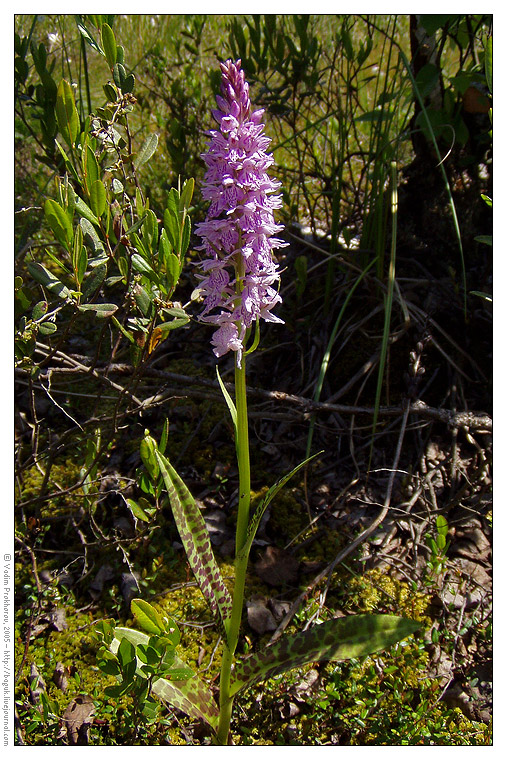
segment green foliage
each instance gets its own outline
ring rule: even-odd
[[[149,635],[129,628],[108,628],[104,641],[102,652],[104,658],[102,662],[106,668],[118,669],[116,674],[121,680],[112,696],[120,696],[124,691],[137,689],[143,698],[154,694],[165,702],[183,711],[192,718],[203,719],[211,726],[215,726],[218,713],[213,697],[203,682],[175,653],[178,637],[174,635],[177,629],[172,621],[173,634]],[[150,618],[157,614],[152,608]],[[145,608],[150,605],[144,603]]]
[[[386,283],[385,251],[390,229],[386,188],[390,162],[401,168],[411,160],[410,133],[418,129],[445,152],[455,145],[464,164],[484,158],[491,143],[490,124],[467,155],[470,138],[463,102],[469,88],[492,89],[492,39],[488,16],[423,16],[425,31],[436,36],[441,54],[438,63],[420,71],[414,84],[423,99],[443,82],[444,100],[411,123],[415,93],[397,46],[408,56],[408,17],[324,16],[164,16],[158,18],[89,14],[72,17],[24,17],[15,38],[16,145],[35,161],[19,199],[30,208],[20,211],[16,224],[15,343],[17,369],[32,394],[35,386],[51,408],[32,429],[33,455],[27,457],[26,439],[20,446],[17,488],[22,504],[17,536],[37,554],[54,528],[43,520],[71,512],[81,530],[90,524],[94,540],[128,560],[132,548],[141,567],[140,587],[149,594],[157,593],[157,606],[136,598],[131,611],[144,633],[105,622],[99,632],[102,643],[96,669],[88,616],[75,616],[68,631],[31,639],[25,631],[31,608],[44,603],[46,592],[24,586],[17,645],[21,662],[23,637],[41,670],[60,654],[84,676],[73,678],[70,694],[91,693],[100,715],[91,743],[162,743],[169,735],[174,743],[183,741],[164,702],[215,725],[217,710],[209,689],[194,674],[205,648],[211,680],[218,675],[217,637],[206,628],[181,627],[181,638],[192,670],[176,655],[180,632],[171,616],[208,622],[202,592],[192,587],[167,594],[168,584],[186,581],[182,559],[162,540],[173,527],[161,521],[170,494],[181,524],[202,526],[199,509],[165,455],[167,445],[174,461],[183,435],[166,427],[159,445],[147,435],[141,442],[140,492],[117,491],[136,523],[131,547],[116,530],[104,533],[107,498],[100,486],[103,464],[114,450],[118,429],[135,431],[134,413],[143,408],[135,397],[146,361],[174,329],[190,324],[186,306],[172,300],[187,287],[186,265],[192,255],[190,214],[203,215],[199,199],[193,208],[194,179],[179,179],[203,173],[201,158],[213,95],[217,88],[215,57],[241,56],[256,105],[264,106],[284,188],[286,221],[298,220],[331,233],[329,262],[322,286],[315,289],[311,254],[295,259],[298,311],[309,297],[324,298],[326,315],[335,307],[336,284],[344,271],[336,256],[361,234],[357,284],[375,263],[379,279]],[[254,651],[257,673],[247,682],[239,663],[235,677],[250,687],[233,730],[245,743],[456,744],[489,743],[486,729],[438,703],[439,689],[424,676],[428,658],[422,640],[406,641],[381,657],[323,666],[322,689],[307,698],[306,713],[291,724],[278,719],[280,696],[305,670],[280,671],[322,655],[319,639],[324,623],[307,631],[312,648],[296,660],[288,652],[299,634],[264,656]],[[389,609],[421,621],[425,616],[428,598],[384,576],[368,574],[351,582],[346,607],[351,612]],[[28,704],[29,681],[25,662],[17,698],[28,744],[57,743],[65,704],[52,684],[43,692],[39,708]],[[289,538],[306,526],[295,497],[277,492],[289,476],[261,494],[260,505],[251,517],[248,550],[263,513],[277,494],[272,527]],[[79,402],[48,368],[48,357],[55,357],[65,372],[77,369],[66,361],[73,339],[86,333],[93,344]],[[430,576],[443,572],[449,547],[447,522],[441,514],[427,537]],[[213,445],[198,450],[198,439],[188,449],[201,476],[212,470]],[[104,609],[119,618],[124,612],[117,585],[105,590]],[[116,361],[131,365],[125,382],[106,371],[100,380],[96,368]],[[74,431],[53,436],[51,413],[71,415]],[[325,375],[347,298],[323,353],[321,380]],[[217,558],[220,594],[235,569]],[[47,24],[57,24],[63,42],[54,50],[46,38]],[[200,547],[188,539],[186,545],[198,574]],[[208,434],[223,414],[214,410],[200,429]],[[338,539],[332,534],[318,558],[327,560]],[[214,606],[217,584],[208,579],[202,587]],[[192,414],[202,417],[207,403],[191,404]],[[262,698],[271,705],[265,717],[258,708]],[[475,242],[490,244],[490,236],[482,235]],[[336,735],[336,714],[344,731]],[[274,676],[259,689],[258,679]],[[135,451],[139,440],[125,442]],[[129,40],[127,54],[119,42]]]
[[[101,288],[122,285],[124,291],[118,295],[124,305],[122,318],[113,322],[120,334],[131,343],[134,363],[141,362],[170,331],[187,323],[189,318],[181,307],[173,304],[171,299],[180,279],[190,241],[190,220],[188,214],[193,194],[194,180],[185,181],[180,189],[172,188],[168,195],[164,223],[160,228],[147,196],[140,189],[138,171],[154,157],[159,137],[154,132],[147,135],[138,150],[134,151],[129,123],[135,102],[130,81],[123,64],[115,61],[120,49],[110,26],[105,23],[100,29],[103,48],[97,44],[81,22],[79,28],[87,44],[105,56],[115,75],[106,85],[107,102],[84,120],[80,120],[72,87],[64,78],[59,83],[53,100],[47,99],[45,109],[54,108],[52,119],[64,140],[67,150],[54,138],[51,148],[46,150],[45,161],[65,172],[64,183],[57,179],[56,198],[47,198],[44,205],[45,221],[56,239],[46,253],[58,268],[50,271],[44,263],[27,258],[25,264],[31,276],[40,284],[47,295],[49,313],[58,313],[54,333],[78,312],[94,314],[96,318],[110,319],[119,305],[101,302]],[[24,362],[31,353],[32,337],[41,326],[34,321],[28,325],[24,321],[18,329],[19,356]],[[42,87],[53,89],[45,69],[47,55],[43,45],[31,50]],[[19,288],[18,306],[31,307],[28,292]],[[18,48],[20,54],[26,55],[27,46],[19,39]],[[58,306],[50,296],[55,296],[65,303]],[[19,79],[19,91],[25,83],[26,77]],[[18,90],[18,104],[23,103]]]
[[[308,630],[291,636],[287,635],[264,651],[237,663],[232,685],[233,694],[257,681],[264,680],[296,667],[319,660],[339,660],[352,659],[384,649],[415,632],[420,627],[419,623],[399,617],[387,615],[357,615],[333,620],[314,626]]]
[[[155,447],[155,456],[169,499],[176,524],[187,555],[188,560],[200,587],[209,604],[214,615],[227,635],[232,603],[229,592],[223,581],[214,556],[208,531],[202,515],[193,498],[183,482],[166,458]]]
[[[440,514],[436,516],[435,527],[436,533],[435,537],[429,534],[425,537],[431,553],[427,563],[431,574],[438,575],[442,573],[445,568],[446,560],[446,555],[451,543],[447,536],[449,527],[447,520],[444,515]]]

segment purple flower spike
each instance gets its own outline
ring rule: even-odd
[[[262,110],[251,112],[249,91],[240,60],[220,63],[222,73],[221,94],[216,97],[218,108],[211,112],[219,128],[209,132],[208,150],[202,157],[206,165],[205,179],[202,189],[203,198],[210,203],[206,220],[197,226],[196,232],[202,239],[206,258],[201,264],[200,289],[204,297],[204,309],[199,319],[218,326],[212,340],[214,354],[221,356],[231,350],[236,352],[238,367],[241,363],[246,332],[257,319],[282,323],[270,310],[282,300],[277,290],[280,275],[272,251],[287,244],[273,236],[284,228],[274,222],[273,210],[281,206],[281,196],[272,195],[281,185],[269,176],[266,171],[274,162],[272,155],[266,152],[270,139],[263,134]]]

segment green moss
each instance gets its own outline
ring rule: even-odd
[[[379,569],[372,569],[361,576],[350,579],[347,584],[347,590],[348,606],[355,609],[359,612],[371,612],[388,609],[390,611],[430,624],[432,620],[425,614],[431,602],[429,594],[416,591],[407,583],[394,578],[387,573]]]

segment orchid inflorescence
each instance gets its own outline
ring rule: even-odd
[[[218,108],[211,111],[220,128],[209,132],[211,139],[206,153],[202,155],[207,167],[202,191],[203,199],[210,202],[206,220],[197,226],[196,231],[203,241],[201,248],[208,256],[201,263],[202,271],[200,289],[204,299],[204,308],[200,320],[218,326],[212,338],[215,355],[221,356],[231,350],[236,352],[238,367],[241,363],[247,331],[261,318],[273,322],[283,322],[270,311],[282,300],[275,286],[280,280],[279,268],[273,257],[273,249],[288,245],[274,235],[282,230],[283,226],[275,223],[273,211],[281,206],[281,196],[273,194],[281,184],[269,176],[267,170],[274,162],[273,156],[266,151],[271,139],[264,135],[263,109],[251,111],[249,89],[240,60],[220,64],[222,73],[221,94],[217,96]]]

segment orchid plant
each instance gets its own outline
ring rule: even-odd
[[[188,489],[164,453],[168,436],[167,425],[158,444],[147,430],[141,445],[141,456],[153,493],[165,489],[191,569],[216,621],[223,640],[223,646],[218,703],[208,685],[183,662],[177,649],[179,641],[177,623],[165,617],[144,599],[134,599],[130,607],[142,631],[101,622],[98,627],[103,642],[98,659],[103,670],[118,677],[118,684],[107,692],[114,697],[135,687],[137,698],[151,711],[155,697],[210,725],[216,744],[225,745],[231,743],[230,728],[234,701],[241,692],[256,683],[296,667],[319,660],[341,660],[371,654],[400,641],[418,629],[418,622],[391,615],[351,615],[319,624],[303,632],[284,636],[263,650],[245,656],[237,655],[250,550],[263,514],[284,484],[310,460],[305,460],[272,486],[252,514],[250,506],[250,472],[246,380],[247,356],[259,346],[260,320],[282,323],[272,310],[282,300],[277,288],[281,276],[272,251],[287,244],[275,236],[283,229],[274,219],[274,210],[280,207],[279,184],[266,172],[273,163],[273,156],[266,152],[270,141],[264,133],[263,110],[252,111],[248,87],[240,60],[221,63],[221,90],[213,116],[219,128],[210,131],[209,147],[203,158],[207,168],[201,195],[210,203],[206,219],[196,228],[204,255],[199,276],[204,309],[199,319],[216,327],[211,341],[216,357],[235,352],[235,399],[230,396],[217,370],[217,377],[233,422],[239,474],[239,491],[235,551],[235,575],[232,594],[226,586],[215,558],[203,516]]]

